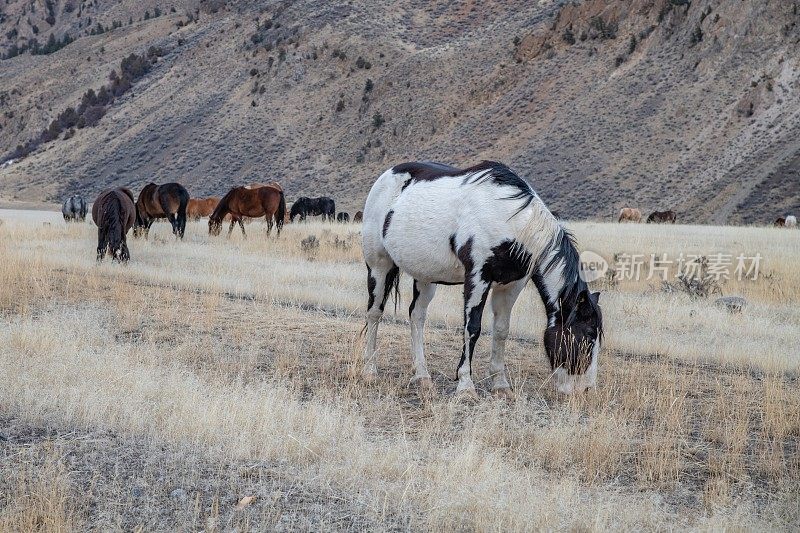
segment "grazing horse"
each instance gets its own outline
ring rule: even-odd
[[[339,212],[336,217],[338,223],[349,223],[350,219],[349,214],[346,212]]]
[[[785,217],[778,217],[773,224],[774,227],[785,227],[786,223],[786,221]]]
[[[134,236],[143,235],[147,238],[150,227],[156,218],[167,218],[172,226],[173,234],[182,239],[185,232],[187,206],[190,198],[188,191],[181,185],[177,183],[169,183],[161,185],[150,183],[142,189],[136,202],[136,224],[134,228]]]
[[[189,220],[198,220],[201,218],[208,217],[214,210],[219,202],[220,198],[218,197],[211,197],[203,199],[195,198],[190,198],[187,204],[186,215]]]
[[[674,224],[676,220],[676,216],[675,212],[671,210],[661,212],[659,211],[655,211],[648,216],[646,223],[666,223],[668,222]]]
[[[795,216],[793,215],[787,215],[785,218],[785,227],[790,228],[796,227],[797,225],[797,220]]]
[[[259,217],[264,216],[267,224],[267,235],[270,234],[274,221],[277,226],[277,233],[279,237],[284,223],[285,213],[285,197],[283,191],[273,186],[265,186],[254,189],[249,189],[245,187],[237,187],[232,189],[222,198],[214,211],[209,218],[209,234],[213,236],[219,235],[223,218],[227,215],[231,214],[231,221],[228,234],[229,238],[234,226],[238,222],[244,236],[246,237],[242,217]]]
[[[619,215],[618,222],[622,222],[624,221],[629,222],[633,222],[637,223],[641,221],[642,216],[640,210],[635,208],[622,208]]]
[[[87,204],[81,195],[73,195],[64,200],[62,207],[62,213],[63,217],[66,222],[75,221],[84,221],[88,210],[87,208]]]
[[[307,216],[313,216],[322,215],[323,221],[327,221],[333,222],[335,218],[335,204],[334,200],[328,197],[311,198],[305,197],[299,197],[293,204],[290,211],[290,220],[294,222],[294,217],[299,215],[301,221],[305,220]]]
[[[378,324],[391,291],[397,289],[401,270],[414,278],[410,317],[414,382],[423,389],[433,387],[423,351],[423,331],[427,310],[438,284],[463,284],[463,349],[457,368],[457,392],[475,395],[471,361],[481,330],[481,319],[489,291],[494,318],[490,366],[491,389],[499,395],[511,394],[503,359],[512,307],[523,288],[532,280],[544,304],[548,320],[543,341],[558,392],[571,393],[595,386],[602,331],[599,293],[591,293],[579,274],[580,260],[572,235],[555,219],[529,184],[501,163],[486,161],[464,170],[436,163],[403,163],[384,172],[372,186],[364,207],[363,251],[367,267],[368,301],[363,376],[371,380],[376,374],[376,340]]]
[[[363,221],[363,212],[361,211],[357,211],[354,216],[353,219],[353,223],[359,223]]]
[[[270,186],[280,190],[283,191],[283,189],[279,183],[274,181],[265,184],[259,183],[254,183],[243,186],[247,189],[255,189],[263,187]]]
[[[128,261],[130,256],[126,240],[126,234],[134,224],[136,216],[136,210],[133,199],[133,194],[128,188],[118,188],[104,191],[98,196],[93,205],[92,218],[98,229],[97,261],[100,262],[108,252],[115,261],[124,262]]]

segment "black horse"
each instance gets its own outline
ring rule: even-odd
[[[315,216],[322,215],[322,220],[333,222],[335,219],[335,204],[334,200],[328,197],[311,198],[305,197],[299,197],[293,204],[290,211],[290,221],[294,221],[295,216],[299,216],[301,221],[305,220],[307,216]]]
[[[336,217],[337,222],[342,223],[349,223],[350,219],[349,213],[345,212],[339,212]]]

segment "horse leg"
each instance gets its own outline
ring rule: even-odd
[[[238,218],[238,223],[240,227],[242,232],[243,238],[247,238],[244,227],[242,218]]]
[[[179,228],[177,219],[175,215],[171,213],[170,212],[167,216],[167,217],[172,227],[172,229],[173,235],[178,236]]]
[[[457,394],[475,397],[476,395],[472,374],[471,364],[475,346],[481,332],[481,319],[489,288],[489,283],[481,279],[480,269],[468,270],[466,275],[471,279],[465,279],[464,290],[464,340],[462,356],[457,369]]]
[[[266,218],[265,219],[267,226],[267,236],[269,237],[270,234],[273,226],[272,218],[270,214],[266,214]]]
[[[489,367],[489,371],[492,382],[491,389],[496,395],[511,396],[511,387],[508,381],[504,361],[506,340],[509,332],[511,311],[517,298],[527,283],[528,278],[526,277],[518,281],[505,285],[496,286],[492,291],[491,304],[494,317],[493,322],[493,329],[491,355]]]
[[[126,263],[130,259],[130,255],[126,240],[123,235],[123,239],[121,244],[119,261],[122,263]]]
[[[236,223],[236,220],[232,218],[231,221],[229,228],[228,237],[229,239]]]
[[[431,377],[427,368],[424,352],[424,326],[428,307],[435,294],[436,284],[414,280],[413,289],[413,298],[409,310],[411,333],[412,367],[415,373],[410,382],[417,384],[422,389],[432,389]]]
[[[399,277],[399,270],[388,255],[384,253],[367,261],[367,280],[368,300],[365,329],[366,333],[366,342],[364,354],[364,364],[362,375],[366,381],[372,381],[377,375],[377,369],[376,360],[377,356],[376,343],[378,325],[383,313],[387,299],[392,289],[396,284]]]
[[[99,263],[102,262],[103,258],[104,258],[107,246],[105,231],[104,229],[98,229],[98,241],[96,261]]]

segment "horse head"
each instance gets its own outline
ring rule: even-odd
[[[549,324],[545,331],[544,344],[554,372],[556,389],[562,393],[569,394],[583,391],[596,386],[597,372],[597,362],[602,336],[602,315],[599,305],[599,293],[591,293],[586,289],[582,289],[573,305],[564,307]]]
[[[209,218],[208,227],[209,225],[209,236],[217,236],[221,233],[222,220],[219,218],[215,218],[213,214]]]

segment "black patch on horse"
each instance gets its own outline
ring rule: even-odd
[[[368,277],[368,292],[369,296],[367,310],[369,310],[373,307],[375,299],[375,291],[377,282],[376,278],[372,274],[372,270],[367,263]]]
[[[409,307],[409,316],[411,315],[415,307],[417,300],[419,296],[420,292],[417,285],[418,284],[417,280],[414,280],[412,290],[412,299],[411,303]]]
[[[528,274],[530,265],[532,260],[532,255],[519,244],[512,240],[507,240],[492,248],[492,254],[486,261],[481,270],[481,278],[488,283],[495,283],[506,284],[521,279]]]
[[[392,171],[397,174],[408,173],[414,181],[432,181],[442,177],[459,175],[462,171],[455,167],[437,162],[406,162],[393,167]]]
[[[382,232],[382,236],[385,238],[389,228],[394,211],[390,210],[386,215],[383,225]]]

